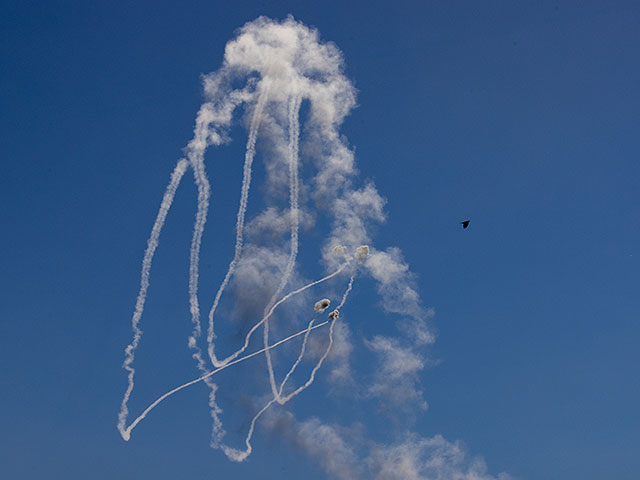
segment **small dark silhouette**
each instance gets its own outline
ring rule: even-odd
[[[465,229],[469,226],[470,220],[466,220],[459,223],[461,223],[463,227],[463,229]]]

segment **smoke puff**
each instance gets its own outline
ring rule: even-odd
[[[319,313],[322,312],[328,308],[330,304],[330,300],[328,299],[323,299],[315,303],[314,310]]]
[[[366,245],[362,245],[356,249],[355,256],[356,260],[364,260],[369,254],[369,247]]]

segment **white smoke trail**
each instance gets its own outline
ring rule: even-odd
[[[282,399],[282,394],[284,387],[291,376],[295,371],[302,360],[304,356],[309,335],[313,324],[315,320],[314,318],[309,324],[305,334],[303,338],[303,341],[300,352],[296,360],[292,366],[283,379],[278,390],[277,389],[277,394],[274,394],[274,399],[283,406],[287,402],[289,398]]]
[[[289,105],[289,159],[291,232],[290,237],[290,254],[289,259],[280,283],[276,291],[267,305],[265,311],[269,309],[284,289],[289,280],[295,266],[298,252],[299,215],[298,211],[299,205],[298,155],[300,127],[299,124],[299,112],[301,104],[301,96],[291,98]],[[280,397],[276,386],[275,373],[273,367],[271,355],[268,349],[265,353],[267,362],[269,378],[273,396]],[[263,342],[266,347],[269,343],[269,320],[266,320],[263,329]]]
[[[210,187],[204,164],[204,154],[209,143],[219,144],[224,141],[224,135],[211,126],[224,128],[231,120],[231,115],[235,107],[240,103],[247,100],[251,95],[245,90],[231,92],[225,100],[220,102],[216,105],[210,102],[203,104],[198,113],[193,138],[187,147],[188,157],[194,172],[194,180],[198,189],[197,210],[190,252],[189,295],[190,309],[192,317],[193,329],[192,335],[189,340],[189,347],[197,349],[193,356],[198,360],[199,366],[204,364],[201,358],[201,353],[197,347],[197,339],[201,334],[200,312],[198,299],[199,263],[200,249],[208,212],[210,193]],[[250,156],[251,162],[255,153],[255,133],[254,131],[253,146],[249,149],[253,152]],[[249,182],[250,180],[250,165],[249,167]],[[257,125],[253,130],[257,130]]]
[[[202,357],[202,351],[196,342],[201,334],[200,314],[197,295],[198,285],[199,252],[208,210],[209,185],[204,168],[203,155],[207,145],[206,139],[210,134],[208,125],[211,115],[199,115],[194,138],[190,145],[192,149],[192,161],[194,165],[194,177],[198,190],[198,208],[192,242],[190,265],[190,279],[189,288],[193,330],[188,343],[189,348],[194,349],[193,357],[199,370],[205,374],[210,371]],[[213,316],[221,296],[234,271],[242,249],[244,225],[244,219],[247,206],[253,160],[255,156],[255,145],[262,111],[266,102],[268,86],[261,90],[251,123],[250,132],[246,150],[240,204],[237,216],[235,252],[224,279],[216,295],[214,303],[209,315],[208,342],[208,352],[214,367],[220,367],[213,351],[213,341],[214,335]],[[221,442],[224,432],[219,415],[221,411],[216,402],[217,385],[208,378],[204,381],[210,389],[209,398],[209,404],[212,421],[212,446],[216,446]],[[209,107],[201,110],[208,113]]]
[[[170,181],[166,189],[147,244],[142,264],[140,287],[132,319],[133,341],[125,348],[125,359],[122,367],[128,372],[128,385],[121,403],[121,407],[118,417],[118,430],[124,435],[124,427],[128,413],[128,402],[134,387],[134,380],[135,370],[132,365],[135,357],[135,353],[143,333],[139,326],[143,312],[150,281],[150,273],[153,257],[159,243],[159,237],[182,177],[188,167],[188,162],[184,159],[180,159],[173,171]]]
[[[354,281],[355,279],[355,274],[352,274],[349,282],[348,287],[343,296],[340,303],[339,304],[335,309],[339,311],[344,305],[348,296],[352,290]]]
[[[210,188],[204,165],[204,156],[210,135],[209,126],[212,121],[212,104],[205,103],[199,111],[193,138],[188,147],[188,156],[192,166],[198,193],[196,218],[194,224],[190,253],[189,288],[189,298],[191,317],[193,325],[193,330],[188,342],[189,347],[195,350],[193,356],[200,371],[208,371],[202,357],[201,349],[196,345],[201,333],[200,313],[198,299],[199,267],[199,261],[202,238],[207,217],[209,204]],[[215,402],[216,385],[208,380],[206,382],[210,389],[209,402],[213,424],[213,435],[216,439],[221,438],[224,434],[221,421],[218,415],[220,411]]]
[[[261,90],[251,121],[250,130],[246,148],[245,159],[243,170],[243,179],[241,189],[241,196],[239,208],[237,213],[236,228],[236,235],[234,256],[230,263],[226,274],[215,296],[209,315],[209,325],[207,335],[207,345],[209,357],[214,367],[221,367],[228,359],[220,361],[215,354],[215,347],[214,340],[215,336],[214,321],[214,316],[222,295],[234,272],[242,251],[244,231],[245,218],[248,201],[248,197],[251,181],[252,165],[255,155],[255,147],[261,118],[268,95],[268,85]]]
[[[209,125],[211,121],[209,104],[205,104],[199,111],[193,138],[188,147],[188,157],[193,169],[194,178],[198,191],[197,211],[195,220],[190,252],[189,295],[190,309],[194,326],[195,337],[199,336],[201,331],[199,306],[197,297],[199,273],[199,259],[202,237],[207,217],[210,193],[210,186],[206,175],[204,163],[204,154],[206,150],[209,133]]]

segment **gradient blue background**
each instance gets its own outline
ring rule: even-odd
[[[388,201],[389,220],[376,237],[377,246],[400,245],[417,276],[424,302],[436,310],[437,341],[429,354],[436,364],[422,375],[429,409],[414,428],[423,434],[462,440],[472,454],[484,456],[492,473],[505,471],[521,479],[637,479],[640,471],[640,405],[638,297],[640,258],[639,136],[640,114],[640,9],[636,2],[600,1],[430,1],[422,2],[100,2],[3,2],[0,18],[0,366],[0,474],[1,478],[134,479],[272,478],[285,472],[292,478],[324,478],[316,466],[278,438],[258,435],[255,453],[245,465],[233,464],[207,446],[209,425],[204,389],[189,391],[165,404],[124,443],[114,425],[126,379],[120,366],[130,335],[130,317],[137,291],[143,248],[172,167],[188,140],[202,96],[199,75],[219,68],[225,44],[240,25],[262,14],[283,19],[289,12],[343,49],[348,73],[359,89],[359,105],[344,125],[364,178],[372,178]],[[141,391],[135,412],[155,394],[196,374],[184,342],[190,329],[187,308],[188,249],[195,205],[190,179],[179,192],[156,258],[139,359]],[[208,226],[203,264],[206,289],[217,283],[230,256],[244,137],[236,137],[233,146],[207,156],[214,175],[213,218]],[[307,392],[305,413],[323,412],[323,388]],[[354,303],[370,298],[371,285],[355,298]],[[457,222],[470,217],[471,227],[463,232]]]

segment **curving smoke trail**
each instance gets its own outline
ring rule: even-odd
[[[209,315],[209,324],[207,336],[208,354],[215,369],[225,365],[231,360],[244,351],[243,349],[221,361],[216,358],[214,340],[215,336],[214,325],[214,315],[222,295],[234,271],[241,254],[243,243],[245,218],[251,181],[252,166],[255,155],[255,146],[262,113],[268,94],[268,85],[262,87],[252,118],[250,130],[246,148],[240,204],[237,215],[236,228],[236,236],[234,256],[229,265],[228,270],[215,296]],[[198,209],[194,230],[191,254],[190,299],[193,326],[193,331],[188,343],[189,347],[194,350],[193,357],[199,370],[206,374],[210,372],[202,356],[202,351],[197,342],[201,332],[197,294],[198,278],[197,272],[199,261],[199,251],[208,205],[208,182],[204,173],[204,165],[202,164],[199,171],[200,175],[195,177],[199,192]],[[211,441],[213,447],[220,446],[224,432],[219,415],[221,411],[217,405],[216,398],[217,385],[211,381],[210,377],[206,377],[205,382],[210,389],[209,398],[209,405],[213,423]],[[207,195],[200,195],[201,190],[206,191]],[[199,166],[201,162],[201,155],[198,155]]]
[[[142,331],[138,325],[142,316],[150,283],[150,272],[154,255],[159,243],[159,237],[178,187],[188,165],[186,159],[180,159],[177,164],[171,176],[170,182],[167,187],[151,233],[142,263],[141,282],[132,319],[133,341],[125,348],[125,360],[122,367],[128,372],[128,384],[121,403],[117,427],[125,440],[129,439],[129,432],[125,432],[125,425],[128,412],[127,405],[134,386],[135,370],[132,366],[135,358],[135,353],[142,336]]]
[[[281,345],[301,335],[307,336],[310,331],[327,325],[330,321],[328,321],[315,325],[310,324],[306,329],[291,335],[269,346],[257,351],[239,358],[213,370],[202,376],[172,389],[159,397],[153,402],[127,427],[123,427],[121,433],[124,439],[128,441],[130,439],[131,431],[157,406],[163,401],[178,392],[186,388],[208,379],[215,374],[231,366],[235,365]]]
[[[234,272],[242,251],[244,234],[246,209],[248,205],[248,198],[251,182],[252,166],[255,155],[255,146],[262,114],[268,95],[268,87],[265,86],[259,95],[256,107],[252,116],[248,140],[246,148],[245,159],[243,170],[243,175],[240,204],[237,214],[236,227],[236,235],[234,256],[230,263],[226,274],[215,296],[209,315],[209,326],[207,336],[208,353],[212,364],[216,367],[222,366],[232,359],[230,357],[220,360],[216,357],[214,339],[215,339],[214,316],[222,295],[228,284]]]
[[[298,252],[299,218],[299,189],[298,166],[298,156],[300,129],[299,120],[299,112],[301,104],[301,98],[298,96],[291,99],[289,107],[289,166],[290,188],[290,217],[291,215],[290,252],[289,259],[279,285],[269,302],[265,310],[269,309],[271,306],[281,294],[289,281],[294,269]],[[273,395],[277,398],[281,395],[281,391],[276,388],[275,374],[270,351],[266,349],[265,354],[267,362],[270,383]],[[269,343],[269,319],[264,322],[263,335],[263,340],[265,349]],[[306,337],[302,348],[305,349]]]

